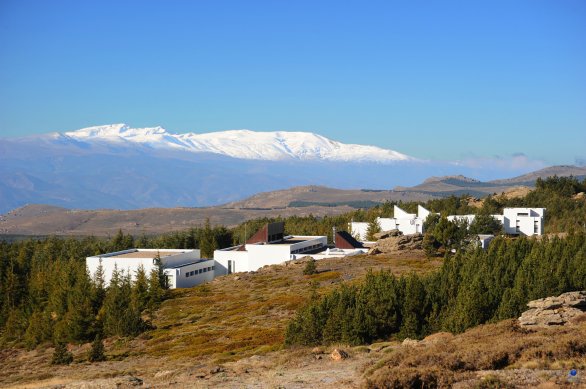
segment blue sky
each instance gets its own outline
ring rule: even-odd
[[[550,164],[572,164],[586,159],[586,2],[582,0],[476,1],[318,1],[61,1],[0,0],[0,136],[18,136],[123,122],[135,127],[161,125],[173,132],[205,132],[232,129],[311,131],[348,143],[373,144],[422,158],[445,159],[508,157],[518,154]]]

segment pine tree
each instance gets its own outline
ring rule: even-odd
[[[100,335],[97,335],[91,345],[91,348],[89,352],[88,359],[91,362],[98,362],[106,360],[105,350],[104,346],[103,341]]]
[[[138,308],[141,312],[147,307],[149,299],[149,282],[143,266],[141,264],[136,272],[136,278],[132,290],[133,294],[133,298]]]
[[[368,241],[372,241],[376,240],[374,236],[376,234],[380,232],[381,232],[381,227],[378,221],[376,219],[372,221],[368,224],[368,225],[366,233],[366,238]]]
[[[54,353],[52,359],[51,364],[56,365],[65,365],[69,364],[73,361],[73,357],[72,353],[68,351],[67,347],[65,342],[59,341],[55,345]]]

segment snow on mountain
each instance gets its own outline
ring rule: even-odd
[[[314,160],[356,162],[379,162],[416,161],[416,159],[398,152],[373,146],[350,144],[344,144],[313,133],[305,132],[258,132],[247,130],[234,130],[200,134],[191,133],[181,134],[171,134],[161,127],[145,128],[131,128],[124,124],[109,125],[90,127],[75,131],[53,134],[54,138],[61,143],[69,139],[79,142],[92,143],[113,143],[130,145],[134,143],[156,148],[176,149],[196,153],[211,153],[223,155],[235,158],[255,160],[299,160],[310,161]]]

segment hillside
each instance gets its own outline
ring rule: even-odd
[[[330,207],[313,206],[297,208],[269,209],[242,209],[217,207],[201,208],[153,208],[134,210],[72,210],[56,207],[40,205],[30,205],[12,211],[0,217],[0,235],[79,235],[112,236],[120,229],[129,234],[138,235],[146,234],[150,235],[182,230],[195,226],[202,226],[208,218],[211,224],[218,225],[234,226],[247,220],[255,218],[298,215],[305,216],[312,214],[316,216],[341,214],[354,209],[348,206]]]
[[[244,386],[254,388],[274,387],[309,388],[406,387],[422,384],[446,386],[456,383],[462,388],[489,385],[479,387],[530,387],[564,385],[568,368],[586,366],[584,355],[586,323],[574,327],[524,330],[510,320],[476,327],[459,335],[440,333],[429,336],[421,341],[399,342],[393,340],[355,347],[344,345],[317,348],[301,347],[282,349],[284,327],[293,313],[310,295],[309,283],[316,283],[318,293],[325,293],[345,281],[353,282],[362,279],[368,269],[391,269],[395,275],[413,271],[427,272],[436,268],[441,262],[430,262],[417,252],[407,252],[392,257],[368,256],[322,261],[317,265],[320,273],[313,276],[302,276],[303,263],[269,267],[256,273],[225,276],[209,284],[191,289],[173,291],[172,298],[164,302],[153,323],[156,328],[133,340],[108,339],[105,346],[109,361],[89,364],[85,359],[90,345],[72,346],[75,362],[68,366],[53,366],[49,364],[53,347],[42,347],[32,351],[10,349],[0,352],[0,387],[63,387],[67,388],[98,387],[128,388],[143,385],[162,388],[181,387],[211,387],[228,388]],[[329,353],[338,346],[349,354],[349,358],[341,361],[330,360]]]
[[[586,178],[586,167],[568,166],[553,166],[513,178],[487,181],[481,181],[460,175],[454,176],[431,177],[427,179],[421,184],[410,187],[405,187],[399,186],[394,188],[395,192],[409,193],[416,192],[422,194],[427,194],[437,196],[443,196],[469,194],[473,196],[480,197],[495,193],[498,194],[509,191],[513,188],[525,186],[533,187],[537,178],[547,178],[555,175],[563,177],[572,175],[581,180]]]
[[[104,209],[92,210],[77,210],[45,205],[28,205],[11,211],[0,216],[0,235],[89,235],[104,236],[113,235],[120,229],[133,235],[154,234],[180,230],[195,226],[201,226],[208,217],[212,224],[233,226],[247,220],[264,217],[313,215],[318,216],[343,214],[357,208],[367,208],[386,201],[422,201],[454,195],[470,194],[476,197],[482,197],[494,193],[515,193],[522,196],[528,193],[528,187],[518,185],[522,182],[532,186],[537,177],[546,177],[553,174],[562,176],[586,174],[586,167],[550,167],[527,176],[522,176],[496,182],[484,182],[462,176],[453,176],[431,177],[415,187],[398,187],[393,190],[377,189],[337,189],[324,186],[313,185],[260,193],[241,201],[227,203],[221,206],[197,208],[184,207],[164,208],[149,208],[133,210]],[[475,206],[482,205],[478,201]]]
[[[327,204],[331,206],[371,204],[380,203],[387,201],[425,201],[436,196],[432,194],[426,194],[415,192],[398,192],[390,190],[366,189],[338,189],[321,186],[312,185],[308,186],[295,187],[288,189],[260,193],[241,201],[226,204],[224,207],[235,208],[263,208],[270,207],[275,208],[288,207],[294,204],[318,205]]]

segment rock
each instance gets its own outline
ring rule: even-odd
[[[381,254],[382,252],[382,251],[375,247],[368,250],[367,255],[374,255]]]
[[[420,343],[416,340],[408,338],[405,338],[403,342],[402,343],[403,346],[408,347],[412,347],[420,345],[418,344]]]
[[[232,279],[235,281],[241,280],[240,279],[240,277],[238,276],[236,276]]]
[[[128,378],[128,383],[133,386],[138,386],[142,385],[142,381],[140,378],[131,376],[129,377]]]
[[[330,355],[331,359],[338,361],[343,360],[349,358],[349,357],[348,353],[341,349],[336,349],[338,348],[334,349]]]
[[[314,347],[311,351],[312,354],[323,354],[324,352],[324,350],[320,347]]]
[[[403,234],[402,232],[396,229],[393,230],[385,231],[384,231],[377,233],[376,233],[372,236],[377,240],[383,239],[391,237],[395,237],[399,236]]]
[[[218,365],[219,366],[216,366],[210,370],[210,374],[216,374],[222,372],[226,371],[225,370],[223,367]]]
[[[586,291],[567,292],[557,297],[548,297],[541,299],[530,301],[527,305],[530,309],[522,313],[518,320],[519,324],[524,327],[532,326],[539,327],[558,326],[581,322],[586,314]]]
[[[423,235],[421,234],[415,234],[411,235],[403,235],[391,236],[378,240],[372,247],[368,253],[372,255],[380,253],[390,253],[403,250],[422,249]]]
[[[160,371],[156,373],[155,372],[154,378],[158,379],[159,378],[167,377],[173,374],[173,371],[167,370],[163,370],[165,371]]]

